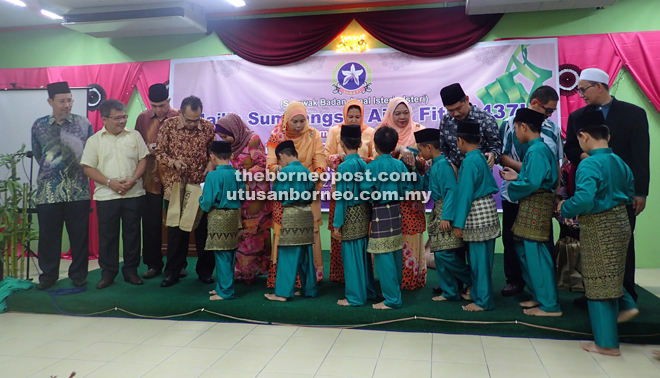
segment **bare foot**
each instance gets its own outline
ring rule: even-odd
[[[216,294],[217,295],[213,295],[209,298],[212,302],[213,301],[223,300],[223,298],[219,296]]]
[[[215,295],[218,293],[214,290],[207,292],[211,295]]]
[[[445,296],[439,295],[441,296],[436,296],[431,299],[434,301],[447,301],[447,298],[443,297]]]
[[[548,317],[560,317],[564,314],[561,312],[545,312],[537,307],[535,308],[525,309],[524,312],[527,315],[533,316]]]
[[[274,294],[264,294],[264,295],[268,300],[275,301],[286,302],[287,300],[287,298],[278,296]]]
[[[374,304],[371,306],[375,309],[382,310],[392,309],[391,308],[385,305],[384,302],[379,302],[381,303]]]
[[[465,306],[462,306],[463,310],[471,312],[479,312],[484,311],[484,309],[480,307],[473,303],[472,303]]]
[[[618,316],[617,323],[624,323],[628,321],[637,316],[640,312],[637,308],[635,308],[628,310],[619,312]]]
[[[342,306],[350,306],[350,305],[347,300],[348,299],[337,300],[337,305]]]
[[[294,296],[301,296],[302,295],[300,291],[295,291]]]
[[[520,307],[524,308],[525,309],[529,309],[534,308],[540,306],[540,304],[539,302],[530,300],[530,301],[521,302],[519,303]]]
[[[658,358],[660,358],[660,350],[652,350],[652,353]]]
[[[589,343],[585,343],[581,344],[581,348],[586,351],[593,353],[597,353],[610,356],[620,356],[620,351],[617,347],[617,349],[611,348],[602,348],[596,345],[595,342],[587,342]]]
[[[465,293],[462,293],[461,296],[464,300],[471,301],[472,301],[472,299],[470,295],[471,293],[471,288],[472,288],[471,286],[466,289]]]

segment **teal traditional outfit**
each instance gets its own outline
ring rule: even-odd
[[[367,299],[377,300],[378,296],[375,290],[372,264],[367,252],[369,225],[371,221],[371,206],[366,200],[360,197],[361,192],[359,182],[355,180],[348,181],[341,179],[350,173],[355,177],[358,173],[363,175],[367,168],[366,164],[358,153],[347,155],[342,163],[337,168],[337,175],[340,179],[336,184],[336,192],[343,197],[336,200],[333,227],[341,229],[341,253],[344,271],[345,287],[345,295],[350,306],[365,306]],[[341,137],[361,138],[360,126],[344,125],[341,130]],[[342,198],[349,195],[350,199]]]
[[[314,241],[314,217],[311,207],[315,190],[315,183],[309,179],[310,171],[298,161],[292,161],[278,173],[278,179],[273,183],[272,188],[278,201],[282,202],[283,209],[282,216],[282,225],[278,248],[277,267],[275,287],[275,295],[286,298],[293,298],[294,294],[297,274],[299,275],[301,286],[301,295],[307,297],[316,297],[318,294],[313,245]],[[292,141],[286,141],[279,144],[276,149],[276,154],[285,149],[295,149]],[[294,193],[301,196],[297,199],[291,198]],[[305,179],[300,179],[299,174],[304,174]]]
[[[365,173],[365,179],[360,184],[360,190],[370,193],[370,200],[372,204],[371,229],[367,250],[374,255],[375,266],[378,271],[383,295],[385,299],[384,304],[388,307],[397,309],[402,307],[401,290],[401,285],[403,277],[403,249],[402,226],[400,202],[405,198],[405,193],[413,189],[411,183],[403,180],[379,180],[379,174],[407,173],[408,171],[404,164],[389,154],[382,154],[368,164]]]
[[[618,312],[637,308],[631,296],[623,287],[623,279],[628,245],[631,235],[631,230],[626,211],[625,205],[632,203],[635,195],[633,175],[629,167],[608,147],[589,151],[590,156],[581,162],[576,173],[576,188],[575,195],[562,204],[561,213],[566,219],[579,216],[581,252],[585,290],[588,301],[589,313],[596,345],[605,348],[619,348],[617,325]]]
[[[523,277],[532,295],[533,300],[540,303],[539,309],[546,312],[562,312],[558,302],[555,268],[547,243],[551,240],[552,220],[555,208],[553,190],[558,186],[557,156],[544,141],[542,137],[531,140],[527,145],[527,150],[523,158],[521,170],[516,180],[508,183],[508,194],[510,199],[515,202],[520,201],[519,210],[512,230],[516,239],[515,249],[520,261]],[[514,123],[523,123],[535,125],[540,128],[545,119],[544,115],[531,109],[523,108],[516,113]]]
[[[431,251],[434,255],[436,270],[442,290],[442,296],[448,300],[457,301],[462,300],[457,280],[464,283],[468,286],[472,286],[470,270],[464,259],[459,258],[456,249],[463,246],[462,240],[455,237],[451,231],[443,231],[440,226],[442,219],[453,223],[455,208],[455,197],[458,188],[455,173],[451,165],[444,155],[440,155],[432,160],[430,168],[422,178],[420,175],[421,190],[430,191],[434,204],[433,210],[428,220],[428,229]],[[415,133],[416,141],[420,144],[439,139],[439,129],[425,129]]]
[[[499,218],[495,202],[492,195],[500,191],[491,170],[483,154],[478,149],[468,152],[465,156],[458,173],[458,191],[453,226],[463,230],[463,241],[467,244],[471,271],[472,287],[470,295],[476,305],[485,310],[494,310],[494,305],[492,281],[491,276],[492,272],[495,244],[495,239],[499,237],[501,233]],[[459,123],[457,136],[472,135],[479,136],[479,124],[471,121]]]
[[[216,294],[223,299],[235,299],[234,284],[235,257],[238,246],[238,230],[240,222],[240,208],[242,203],[238,197],[238,189],[244,189],[244,184],[238,181],[235,169],[230,165],[220,165],[213,171],[207,174],[202,195],[199,199],[200,208],[208,214],[208,231],[205,250],[214,251],[216,266]],[[231,153],[231,144],[227,142],[212,142],[211,152],[221,153],[226,152]]]

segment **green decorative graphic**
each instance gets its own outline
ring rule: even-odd
[[[477,91],[477,97],[481,100],[484,105],[523,103],[528,104],[529,98],[529,94],[545,83],[544,82],[552,77],[552,70],[543,69],[531,63],[527,58],[527,47],[530,45],[520,45],[516,49],[509,61],[505,73],[497,78],[494,82]],[[530,92],[528,93],[522,84],[514,78],[519,74],[523,76],[533,82]],[[520,54],[522,58],[521,62],[518,57]]]

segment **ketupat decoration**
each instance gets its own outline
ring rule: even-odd
[[[481,100],[484,105],[506,104],[523,103],[528,104],[530,94],[553,76],[552,70],[543,69],[531,63],[528,59],[527,45],[519,45],[512,55],[507,66],[505,73],[497,78],[494,82],[477,91],[476,95]],[[514,78],[519,74],[522,75],[534,83],[528,93],[523,85]],[[518,57],[520,54],[522,62]]]

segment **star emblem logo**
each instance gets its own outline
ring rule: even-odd
[[[350,70],[348,71],[343,70],[341,71],[344,76],[343,84],[341,85],[346,85],[350,80],[354,81],[356,85],[359,85],[359,76],[363,74],[364,70],[356,70],[354,64],[352,64]]]

